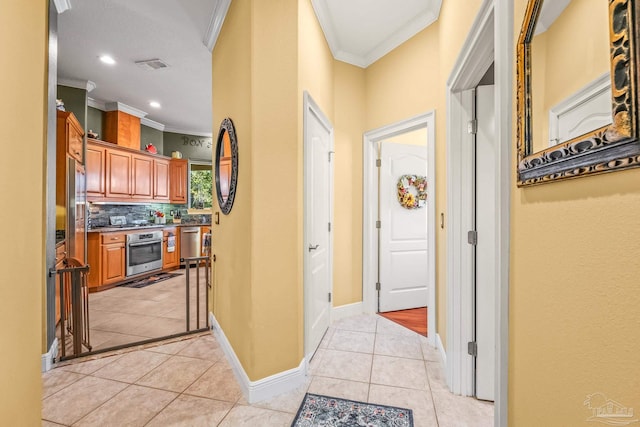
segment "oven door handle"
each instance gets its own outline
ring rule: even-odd
[[[153,241],[149,241],[141,243],[128,243],[128,246],[132,247],[143,246],[151,244],[160,243],[163,241],[161,240],[151,240]]]

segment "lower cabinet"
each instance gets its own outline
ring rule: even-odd
[[[163,231],[163,241],[162,245],[163,251],[163,269],[168,269],[175,268],[179,267],[180,262],[179,259],[179,234],[176,227],[166,228]],[[173,246],[173,250],[170,252],[169,238],[172,234],[174,238]]]
[[[102,285],[105,285],[118,282],[124,280],[125,276],[125,244],[110,244],[102,246]]]
[[[91,232],[87,234],[87,263],[91,266],[88,278],[88,286],[92,292],[98,290],[103,286],[115,284],[124,280],[126,272],[126,251],[125,247],[126,237],[126,233],[107,233]]]

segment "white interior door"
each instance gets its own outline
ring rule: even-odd
[[[495,120],[494,85],[480,86],[476,89],[476,116],[478,125],[476,137],[476,226],[477,234],[475,296],[477,358],[476,362],[476,398],[494,401],[495,363],[495,336],[496,266],[496,250],[497,246],[495,209],[497,184],[495,180],[495,171],[497,167],[494,160],[496,151]]]
[[[402,175],[412,175],[427,176],[427,146],[410,145],[382,142],[380,146],[379,199],[380,237],[379,243],[380,259],[379,263],[380,275],[379,312],[386,312],[427,306],[428,298],[428,275],[427,205],[410,210],[401,206],[398,200],[398,181]],[[416,191],[411,186],[410,191]],[[427,200],[427,204],[433,201]]]
[[[332,280],[332,242],[330,228],[332,213],[332,199],[333,171],[331,163],[331,155],[333,151],[333,130],[329,122],[310,98],[306,95],[305,100],[305,246],[305,353],[308,361],[317,348],[330,323]]]

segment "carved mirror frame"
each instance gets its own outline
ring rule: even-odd
[[[236,192],[238,175],[238,147],[236,134],[234,125],[230,118],[225,118],[221,123],[216,146],[215,171],[216,190],[217,200],[223,214],[228,215],[232,208],[234,201]],[[228,135],[230,140],[231,156],[231,174],[229,180],[229,193],[227,199],[223,201],[220,182],[220,165],[224,144],[224,137],[225,131]]]
[[[613,171],[640,166],[640,153],[638,105],[638,74],[639,46],[638,33],[640,18],[637,0],[609,0],[610,67],[611,75],[613,123],[555,146],[533,153],[532,99],[531,88],[531,43],[543,0],[529,0],[517,47],[517,186],[525,186]]]

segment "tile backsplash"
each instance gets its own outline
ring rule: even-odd
[[[184,205],[162,204],[142,204],[132,205],[110,204],[99,204],[89,203],[89,211],[88,228],[90,229],[95,227],[106,226],[110,224],[109,220],[110,216],[125,216],[127,224],[131,224],[135,221],[142,221],[146,220],[150,223],[154,223],[154,217],[150,216],[150,211],[159,211],[164,213],[168,223],[172,222],[173,218],[170,214],[170,211],[180,211],[183,224],[211,224],[211,214],[205,214],[189,215]]]

